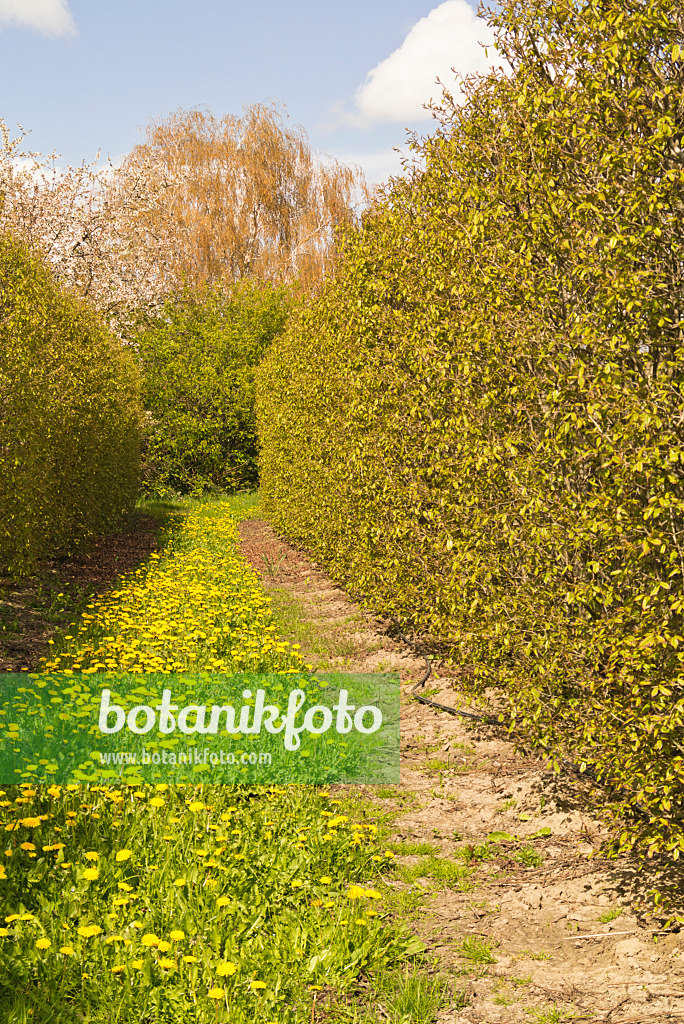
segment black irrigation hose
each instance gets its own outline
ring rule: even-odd
[[[431,700],[416,692],[418,688],[423,686],[432,673],[432,665],[426,654],[416,643],[409,640],[401,631],[396,619],[390,619],[394,626],[394,631],[398,637],[415,650],[425,662],[426,666],[423,675],[409,693],[420,703],[446,711],[451,714],[499,724],[499,718],[495,715],[479,714],[459,709]]]

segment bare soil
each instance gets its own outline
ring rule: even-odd
[[[642,867],[628,858],[605,860],[599,851],[609,832],[601,816],[601,794],[576,775],[554,776],[544,760],[518,753],[504,730],[426,707],[409,695],[425,664],[412,648],[390,636],[386,624],[360,609],[306,554],[284,541],[264,521],[246,520],[240,526],[243,554],[257,569],[276,609],[298,615],[311,625],[308,644],[301,642],[307,660],[317,667],[339,666],[354,671],[399,671],[402,682],[402,783],[391,793],[367,786],[368,795],[381,811],[395,811],[394,841],[434,843],[440,857],[454,861],[464,846],[484,852],[466,886],[446,886],[433,877],[389,881],[414,898],[411,925],[437,959],[440,969],[454,976],[455,987],[465,988],[465,1007],[443,1010],[439,1024],[471,1024],[587,1020],[624,1024],[684,1019],[684,933],[662,930],[663,920],[649,912],[648,890],[655,886],[681,887],[681,877],[657,875],[664,866]],[[424,689],[436,692],[435,701],[462,707],[455,670],[433,664],[434,674]],[[492,964],[469,959],[463,949],[480,937],[491,949]],[[504,832],[515,839],[486,844],[493,832]],[[423,860],[418,855],[396,857],[406,868]]]
[[[84,602],[107,591],[120,576],[136,566],[157,548],[157,538],[160,526],[159,520],[135,510],[115,532],[95,538],[78,553],[44,562],[33,576],[19,579],[0,576],[0,672],[35,671],[49,650],[49,640],[57,629],[71,621]]]

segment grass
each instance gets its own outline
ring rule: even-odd
[[[343,659],[347,665],[361,653],[366,654],[380,649],[380,645],[370,646],[363,646],[348,637],[348,629],[350,625],[363,623],[362,616],[349,616],[340,625],[312,621],[311,616],[312,611],[310,603],[277,586],[269,586],[269,593],[273,614],[281,634],[301,646],[307,657],[319,670],[324,671],[341,667],[338,659]]]
[[[599,923],[608,923],[618,918],[623,914],[623,907],[616,907],[609,910],[600,915],[598,919]]]
[[[437,845],[427,842],[397,842],[392,844],[395,853],[402,856],[414,856],[437,855],[440,851]]]
[[[514,858],[517,862],[527,867],[540,867],[544,861],[543,855],[529,846],[525,846],[515,853]]]
[[[460,956],[473,963],[484,964],[492,964],[497,962],[492,953],[492,949],[495,944],[493,939],[476,936],[467,936],[462,940],[462,944],[457,950]]]
[[[526,1009],[526,1012],[535,1024],[562,1024],[562,1022],[571,1020],[578,1015],[576,1010],[563,1010],[555,1004],[553,1006],[545,1009]]]
[[[298,786],[32,786],[28,783],[0,790],[0,829],[7,838],[0,876],[5,921],[0,921],[0,1019],[11,1024],[126,1024],[130,1021],[199,1024],[289,1024],[310,1019],[313,997],[326,988],[341,994],[352,989],[361,975],[375,978],[393,1020],[431,1020],[446,992],[445,983],[414,967],[423,957],[423,945],[406,931],[404,909],[420,900],[383,884],[392,871],[393,853],[385,850],[383,826],[370,819],[370,801]],[[250,495],[163,507],[165,548],[70,621],[48,662],[52,673],[68,668],[97,671],[99,666],[144,673],[164,667],[221,671],[242,664],[285,671],[302,663],[295,645],[281,641],[259,582],[235,553],[237,519],[255,510]]]
[[[342,1024],[375,1024],[380,1011],[383,1020],[396,1024],[432,1024],[441,1008],[462,1009],[469,1005],[465,990],[456,988],[452,979],[439,973],[429,977],[423,971],[385,971],[381,976],[371,978],[371,991],[364,990],[353,997],[346,996],[345,1001],[335,1000],[325,1008],[325,1020]]]
[[[397,871],[400,879],[409,885],[419,878],[423,877],[442,883],[448,887],[456,888],[462,891],[468,891],[471,887],[467,881],[472,872],[468,868],[446,858],[433,855],[429,855],[413,865],[397,865]]]

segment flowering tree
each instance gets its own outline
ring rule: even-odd
[[[169,183],[141,162],[135,169],[109,167],[96,169],[97,161],[74,168],[58,169],[55,154],[47,156],[21,150],[25,132],[12,139],[6,124],[0,118],[0,228],[16,234],[47,258],[57,279],[88,299],[110,319],[121,315],[124,310],[158,302],[173,284],[170,269],[169,240],[143,228],[142,216],[154,210]]]
[[[0,118],[0,228],[17,234],[46,257],[58,280],[92,302],[109,320],[121,323],[133,309],[159,307],[169,295],[182,289],[220,282],[231,283],[245,277],[277,283],[296,280],[307,289],[322,278],[332,250],[335,227],[354,221],[354,204],[369,199],[362,171],[321,159],[309,149],[303,129],[284,126],[277,107],[253,106],[240,118],[228,115],[221,119],[199,110],[177,112],[162,122],[149,125],[146,137],[118,167],[97,168],[97,162],[59,170],[56,153],[48,156],[23,151],[24,131],[14,138]]]

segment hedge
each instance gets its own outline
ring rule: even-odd
[[[682,295],[684,179],[680,150],[684,38],[676,6],[663,0],[596,3],[590,0],[506,0],[491,21],[514,72],[470,81],[462,106],[445,95],[434,134],[412,143],[426,164],[391,183],[357,230],[341,243],[337,273],[292,320],[260,371],[257,399],[263,499],[267,512],[284,534],[308,547],[336,578],[372,607],[426,633],[448,653],[475,697],[496,686],[507,706],[504,718],[522,741],[559,759],[568,757],[616,788],[611,806],[624,825],[616,847],[678,857],[684,849],[684,304]]]
[[[20,241],[6,233],[0,237],[0,572],[22,575],[34,570],[40,560],[68,551],[83,540],[112,526],[135,501],[139,482],[139,393],[137,373],[130,357],[85,302],[59,288],[45,263]]]
[[[229,288],[220,285],[170,296],[159,314],[142,322],[133,339],[142,381],[142,399],[146,413],[143,450],[143,489],[150,493],[180,492],[189,493],[217,489],[231,492],[256,486],[258,478],[254,388],[255,369],[274,337],[282,331],[288,315],[290,289],[246,280]]]

